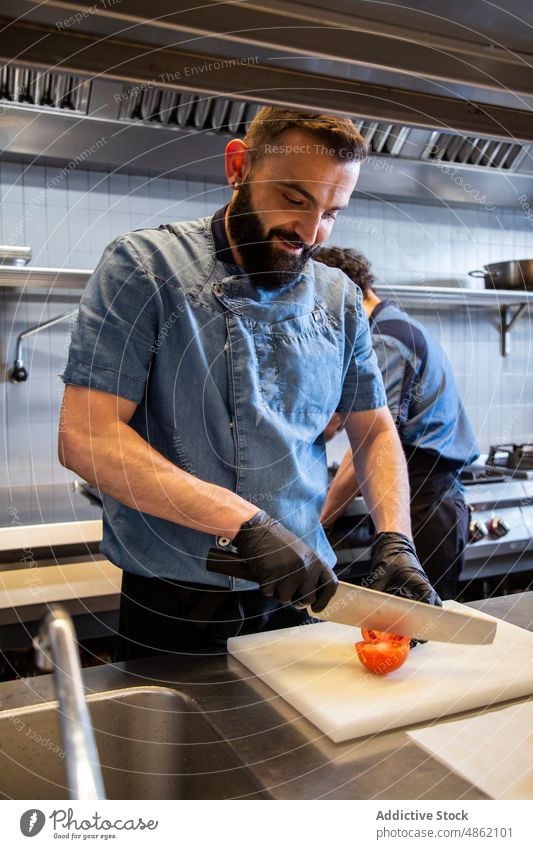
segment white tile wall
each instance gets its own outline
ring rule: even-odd
[[[107,243],[120,233],[173,220],[185,220],[210,214],[229,198],[229,189],[213,184],[75,170],[65,173],[61,169],[1,161],[0,166],[0,242],[4,244],[28,244],[33,248],[32,266],[93,268]],[[335,227],[331,243],[360,248],[372,261],[378,278],[388,282],[472,281],[467,272],[489,262],[533,255],[533,234],[531,225],[519,211],[439,207],[355,197]],[[414,312],[439,337],[451,359],[483,451],[493,441],[533,440],[533,324],[529,318],[519,318],[511,336],[511,354],[505,359],[500,358],[496,311],[466,309],[445,310],[434,304]],[[68,325],[61,324],[28,340],[24,354],[30,369],[30,380],[24,385],[4,384],[2,426],[6,431],[7,458],[0,473],[0,483],[19,484],[62,480],[68,474],[59,466],[55,454],[57,422],[62,386],[57,376],[62,370],[68,345]],[[7,370],[13,360],[16,335],[28,326],[64,312],[76,303],[76,295],[50,299],[45,295],[20,298],[20,292],[0,292],[0,345]]]

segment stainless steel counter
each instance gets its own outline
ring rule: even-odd
[[[27,486],[0,487],[0,528],[4,529],[17,525],[30,526],[39,524],[46,525],[60,523],[102,520],[102,506],[93,499],[85,496],[78,481],[68,483]]]
[[[66,554],[68,547],[79,546],[87,553],[91,550],[97,551],[102,535],[102,506],[84,494],[78,482],[31,486],[0,487],[0,560],[5,568],[11,559],[11,567],[23,568],[27,562],[39,559],[59,548]]]
[[[412,743],[404,730],[397,730],[341,744],[334,744],[234,659],[224,654],[206,656],[161,657],[84,670],[84,680],[89,693],[150,684],[174,687],[192,696],[202,707],[211,721],[231,744],[237,754],[272,798],[286,799],[334,798],[339,799],[482,799],[485,795],[436,761]],[[53,699],[50,675],[0,684],[0,709],[6,709]],[[472,606],[533,631],[533,592],[476,602]]]
[[[108,635],[117,625],[121,571],[106,560],[99,550],[102,537],[102,505],[86,494],[78,480],[57,484],[26,486],[0,487],[0,649],[27,649],[36,630],[37,622],[46,612],[48,604],[60,601],[75,618],[79,637],[83,639]]]

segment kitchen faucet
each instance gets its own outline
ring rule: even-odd
[[[36,662],[39,668],[45,671],[53,671],[58,703],[62,741],[65,752],[65,759],[70,799],[106,799],[101,769],[92,726],[83,688],[79,655],[73,622],[68,613],[60,606],[52,606],[40,624],[38,635],[32,640],[36,653]]]
[[[28,377],[28,371],[24,366],[24,362],[22,358],[22,346],[23,340],[29,336],[37,333],[52,326],[77,313],[79,308],[77,307],[69,311],[30,328],[20,333],[17,338],[15,360],[12,368],[9,373],[9,378],[12,383],[21,383],[26,381]]]

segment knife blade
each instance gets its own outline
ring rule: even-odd
[[[338,588],[327,607],[321,613],[309,612],[315,617],[322,620],[400,634],[421,640],[468,644],[491,644],[494,640],[497,626],[495,622],[462,612],[448,610],[418,601],[339,581]]]
[[[422,602],[339,581],[336,592],[325,609],[318,614],[309,608],[310,615],[318,619],[351,626],[395,633],[423,640],[478,645],[491,644],[494,640],[497,628],[496,622],[462,612],[449,610]],[[211,547],[206,564],[208,570],[236,578],[251,580],[246,562],[230,551]]]

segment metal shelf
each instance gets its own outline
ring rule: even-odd
[[[486,289],[471,289],[454,287],[415,285],[389,285],[377,283],[375,288],[378,295],[393,297],[407,306],[417,305],[428,306],[433,300],[438,301],[439,305],[447,306],[497,307],[521,304],[533,304],[533,291],[496,290]],[[77,269],[0,266],[0,287],[67,289],[83,289],[92,273],[92,269]]]
[[[406,307],[414,306],[428,307],[436,304],[443,308],[463,307],[468,308],[497,308],[500,314],[501,353],[505,357],[509,351],[509,333],[517,318],[533,305],[533,291],[496,290],[416,285],[389,285],[378,283],[375,287],[377,293],[382,297],[387,296],[393,298]],[[0,266],[0,287],[32,289],[43,288],[52,291],[67,289],[76,289],[83,290],[92,271],[84,269],[70,269]]]
[[[442,308],[462,307],[467,308],[498,308],[500,319],[500,351],[502,356],[507,356],[509,352],[509,334],[515,322],[526,310],[531,311],[533,303],[533,291],[517,290],[469,289],[464,288],[415,285],[403,285],[389,286],[382,284],[376,284],[375,289],[378,295],[382,297],[387,296],[396,300],[403,306],[418,306],[428,307],[436,305]]]
[[[396,299],[406,306],[431,306],[433,302],[438,302],[439,306],[493,307],[497,308],[513,306],[521,304],[533,305],[533,291],[514,290],[473,289],[454,287],[448,287],[417,285],[398,285],[390,286],[380,283],[375,286],[376,293],[381,297],[387,296]]]
[[[22,267],[0,266],[0,287],[17,288],[44,288],[51,291],[63,289],[76,289],[83,290],[93,270],[28,267]]]

